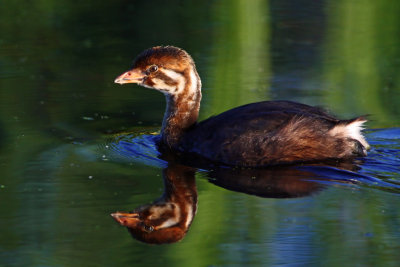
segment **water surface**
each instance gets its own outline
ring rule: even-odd
[[[0,197],[0,266],[118,266],[135,265],[207,266],[258,265],[397,266],[400,261],[400,199],[400,127],[400,36],[400,5],[395,1],[296,1],[240,1],[194,2],[196,1],[100,2],[41,1],[33,3],[7,2],[0,6]],[[261,174],[220,172],[201,169],[196,172],[198,211],[186,236],[179,243],[158,246],[145,244],[135,240],[108,215],[120,209],[128,211],[157,199],[164,191],[162,171],[169,164],[158,158],[153,139],[159,131],[165,105],[162,94],[132,85],[123,87],[113,84],[114,78],[129,67],[134,56],[146,48],[161,44],[171,44],[182,47],[193,56],[203,83],[202,119],[239,105],[261,100],[287,99],[324,107],[340,117],[347,118],[370,113],[367,136],[372,148],[366,159],[359,159],[349,168],[334,166],[299,166],[273,179],[273,185],[286,190],[297,188],[296,194],[272,195],[265,183],[253,178]],[[274,177],[270,172],[261,175]]]

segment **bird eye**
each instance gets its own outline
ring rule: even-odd
[[[154,227],[152,226],[144,225],[144,230],[147,232],[152,232],[154,229]]]
[[[157,65],[153,65],[149,67],[148,71],[151,72],[156,72],[158,70],[158,66]]]

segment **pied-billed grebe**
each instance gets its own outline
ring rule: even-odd
[[[366,119],[362,117],[355,118],[350,120],[339,120],[318,108],[298,103],[287,101],[266,101],[244,105],[227,111],[198,123],[198,118],[201,96],[201,81],[196,69],[194,61],[188,53],[179,48],[171,46],[158,46],[143,51],[134,61],[133,68],[116,78],[115,82],[120,84],[133,83],[160,91],[166,96],[167,104],[162,126],[160,144],[162,148],[167,148],[180,154],[195,155],[217,163],[229,165],[254,167],[303,162],[321,161],[329,159],[346,159],[365,155],[369,146],[361,132]]]

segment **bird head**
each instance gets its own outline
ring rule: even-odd
[[[199,77],[193,60],[189,54],[182,49],[172,46],[158,46],[147,49],[137,56],[133,63],[133,67],[116,78],[114,82],[120,84],[133,83],[160,91],[168,95],[176,95],[181,94],[187,91],[200,90],[201,86],[201,82]]]

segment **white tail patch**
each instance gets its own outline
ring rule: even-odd
[[[354,139],[358,141],[368,150],[370,147],[362,133],[362,131],[364,128],[364,124],[366,120],[360,118],[348,124],[341,124],[336,126],[332,129],[330,130],[330,134],[334,136],[338,136],[336,135],[348,137]]]

